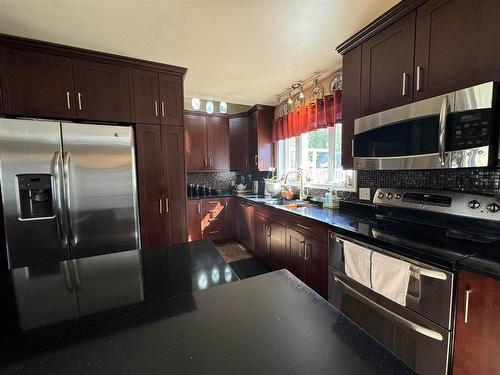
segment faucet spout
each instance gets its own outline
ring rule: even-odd
[[[305,193],[304,195],[304,187],[303,174],[302,170],[298,169],[296,170],[292,170],[288,172],[285,176],[284,186],[285,184],[286,186],[287,182],[288,176],[293,173],[297,174],[300,178],[300,184],[299,199],[300,201],[304,201],[306,198],[307,197]]]

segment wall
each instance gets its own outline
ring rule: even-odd
[[[248,111],[252,107],[250,106],[241,104],[231,103],[227,103],[228,110],[227,111],[228,114],[239,113]],[[192,97],[184,97],[184,108],[188,110],[194,110],[192,107]],[[201,107],[200,111],[205,112],[206,105],[207,99],[200,99]],[[219,109],[219,101],[213,101],[214,105],[214,113],[218,113]]]

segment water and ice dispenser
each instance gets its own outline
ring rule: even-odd
[[[19,198],[20,218],[23,219],[49,218],[54,216],[52,193],[52,176],[49,174],[18,174],[17,178],[19,193]]]

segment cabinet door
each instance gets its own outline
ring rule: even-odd
[[[4,110],[6,114],[27,116],[71,119],[76,117],[73,79],[72,62],[70,58],[28,51],[5,48],[4,68],[0,70],[1,75]]]
[[[500,343],[499,339],[500,335],[500,281],[470,272],[461,271],[459,275],[457,308],[455,334],[455,350],[453,364],[453,374],[457,375],[468,374],[500,374]]]
[[[182,77],[172,76],[163,73],[159,73],[159,85],[160,105],[161,125],[182,126],[183,116],[183,81]]]
[[[187,241],[189,242],[202,239],[201,222],[201,200],[188,200],[186,205],[187,225]]]
[[[278,223],[272,221],[269,223],[270,227],[270,256],[271,262],[276,269],[286,268],[286,227]]]
[[[223,203],[225,207],[225,213],[224,217],[225,221],[225,238],[227,239],[231,239],[236,238],[235,228],[234,211],[234,202],[232,198],[224,198]]]
[[[160,127],[154,125],[136,124],[136,133],[137,163],[139,190],[140,217],[142,246],[147,247],[157,245],[161,245],[165,243],[164,219],[163,210],[159,211],[162,198],[162,163],[161,136]]]
[[[209,116],[207,120],[208,145],[208,169],[216,171],[229,171],[229,122],[227,117]]]
[[[260,214],[256,213],[254,217],[254,251],[257,256],[266,262],[270,262],[270,234],[271,228],[268,223],[268,219]]]
[[[220,199],[212,198],[203,199],[202,208],[202,235],[203,239],[220,240],[225,239],[225,214],[226,214],[224,201]]]
[[[248,116],[241,117],[229,118],[229,136],[230,158],[230,171],[243,171],[249,169],[249,144],[248,139],[249,133],[248,120]]]
[[[249,250],[253,252],[254,250],[254,207],[247,204],[239,203],[240,223],[240,242]]]
[[[305,253],[305,283],[317,292],[317,293],[326,298],[327,297],[328,281],[328,251],[326,243],[309,238],[307,238],[305,248],[306,252]]]
[[[160,124],[160,108],[159,97],[158,74],[157,72],[134,69],[133,74],[134,102],[135,121],[139,123]]]
[[[129,74],[129,69],[126,67],[83,60],[73,59],[73,65],[74,79],[77,104],[77,119],[101,121],[126,122],[130,122],[131,116]]]
[[[265,107],[265,108],[257,110],[257,169],[260,171],[268,171],[269,168],[274,166],[274,148],[272,140],[272,134],[274,114],[274,107]]]
[[[354,138],[354,120],[360,116],[361,70],[361,45],[354,49],[343,56],[343,77],[342,100],[342,156],[341,161],[343,169],[353,169],[352,142]]]
[[[183,129],[178,127],[168,126],[163,126],[161,129],[162,151],[163,188],[165,203],[164,205],[165,219],[166,244],[173,244],[186,241],[186,179],[184,153]]]
[[[258,162],[257,129],[257,112],[256,110],[249,114],[248,119],[248,141],[249,159],[248,161],[250,170],[258,170]]]
[[[187,165],[187,171],[202,171],[207,169],[208,162],[207,157],[207,134],[206,117],[203,115],[198,115],[186,114],[184,117],[185,143],[185,153]]]
[[[412,101],[413,85],[414,48],[415,26],[415,12],[413,12],[391,25],[362,44],[362,69],[361,92],[361,110],[364,115],[403,105]]]
[[[477,62],[481,55],[481,42],[478,40],[483,26],[482,13],[485,1],[435,0],[429,0],[417,9],[415,45],[415,75],[414,96],[415,100],[442,94],[476,84],[480,82],[481,65]]]
[[[300,233],[288,228],[286,229],[287,261],[287,269],[297,277],[305,282],[305,267],[304,256],[306,244],[306,240],[305,236]]]

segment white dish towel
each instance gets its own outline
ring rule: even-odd
[[[372,254],[372,266],[371,273],[372,289],[382,295],[403,306],[406,306],[406,298],[410,274],[410,264],[407,262],[375,252]]]
[[[345,271],[348,276],[369,288],[371,288],[370,271],[371,273],[371,259],[372,251],[348,241],[344,241],[343,244],[345,263]]]

